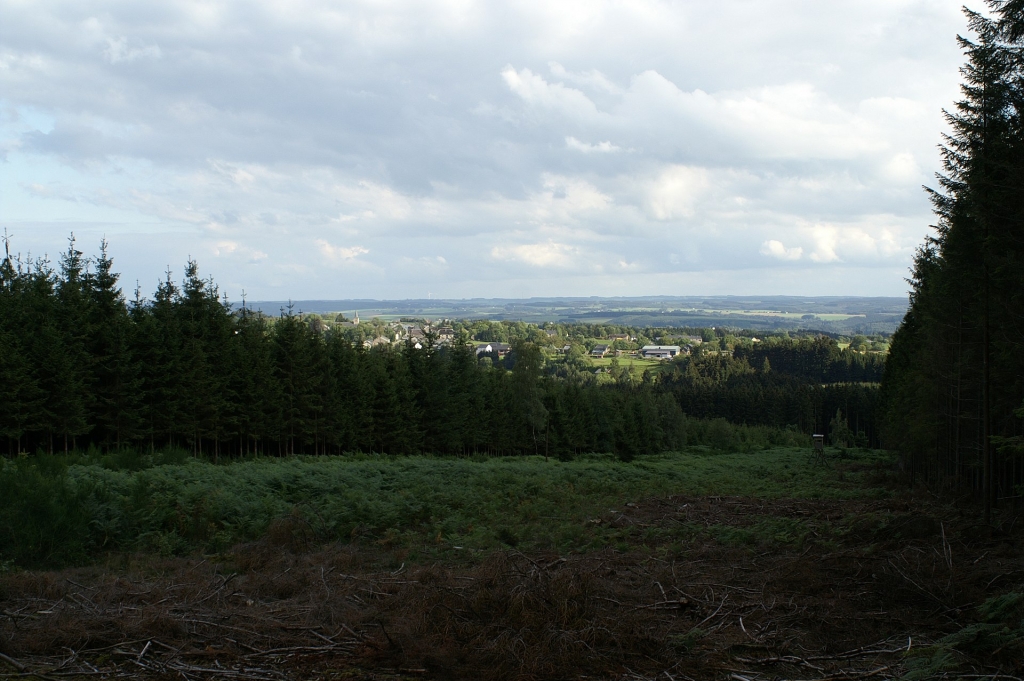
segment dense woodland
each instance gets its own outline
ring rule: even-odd
[[[883,384],[886,442],[903,452],[914,475],[931,482],[982,494],[987,509],[996,501],[1020,498],[1023,468],[1021,443],[1024,387],[1024,51],[1024,2],[1016,1],[990,3],[991,18],[968,12],[977,40],[959,39],[968,59],[963,69],[962,100],[946,115],[951,131],[942,145],[944,171],[931,195],[938,221],[933,235],[918,251],[913,269],[911,308],[893,339]]]
[[[479,357],[462,340],[449,346],[400,344],[366,349],[354,331],[286,311],[273,318],[225,303],[212,280],[200,278],[195,262],[188,263],[180,286],[169,273],[150,300],[124,298],[104,244],[97,258],[86,258],[73,241],[54,267],[44,259],[28,262],[8,252],[0,267],[0,430],[8,451],[181,447],[212,456],[346,452],[540,454],[565,458],[588,451],[613,451],[625,458],[711,439],[703,419],[726,419],[734,423],[779,428],[783,438],[830,428],[844,444],[878,442],[873,412],[877,389],[862,382],[879,380],[881,357],[840,350],[833,339],[776,340],[752,348],[737,343],[734,357],[716,349],[727,345],[726,337],[708,333],[710,350],[644,374],[615,365],[598,377],[582,345],[559,357],[541,343],[548,336],[531,325],[496,327],[511,335],[514,350],[499,361]],[[724,430],[716,437],[726,447],[730,437]]]

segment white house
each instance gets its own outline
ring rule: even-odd
[[[670,359],[678,355],[681,351],[681,347],[677,345],[648,345],[641,348],[639,355],[642,357],[652,359]]]
[[[476,345],[475,352],[478,357],[481,355],[496,352],[500,358],[504,357],[511,349],[510,344],[493,342],[491,343]]]

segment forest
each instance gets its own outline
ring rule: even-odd
[[[962,99],[945,115],[950,129],[942,145],[943,171],[938,177],[938,188],[929,190],[937,220],[934,233],[917,251],[911,278],[911,307],[892,340],[890,358],[883,377],[881,401],[886,445],[902,453],[913,478],[937,487],[982,498],[988,519],[993,505],[1020,502],[1024,472],[1022,463],[1024,423],[1024,190],[1024,14],[1021,2],[991,3],[992,17],[967,12],[976,40],[958,39],[968,59],[962,70]]]
[[[694,420],[723,419],[734,424],[780,430],[779,443],[832,427],[844,445],[878,443],[874,412],[884,355],[840,349],[833,338],[773,338],[757,344],[706,330],[706,350],[643,374],[613,365],[606,376],[596,375],[581,339],[610,330],[592,325],[561,326],[573,350],[556,356],[539,326],[519,322],[456,324],[463,337],[457,342],[416,347],[410,342],[368,348],[362,341],[368,333],[380,333],[375,321],[352,329],[284,308],[276,318],[226,303],[212,279],[200,278],[196,262],[188,262],[180,285],[168,274],[151,298],[125,298],[104,242],[96,258],[87,258],[72,239],[55,267],[42,258],[29,262],[8,251],[0,266],[0,399],[0,432],[7,452],[183,448],[211,457],[355,452],[460,454],[536,454],[564,458],[587,452],[616,452],[621,458],[681,448],[705,431]],[[501,358],[478,358],[468,333],[481,341],[499,338],[513,342],[512,352]],[[668,332],[645,329],[633,331],[645,340]]]

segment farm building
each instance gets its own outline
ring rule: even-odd
[[[474,351],[478,357],[485,354],[496,353],[500,359],[509,351],[511,346],[506,343],[500,343],[495,342],[477,345]]]
[[[681,347],[677,345],[648,345],[641,348],[639,355],[642,357],[652,359],[670,359],[681,353]]]

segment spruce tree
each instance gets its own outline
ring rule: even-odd
[[[134,327],[121,289],[117,286],[119,275],[112,270],[113,262],[108,253],[106,239],[101,244],[95,272],[86,279],[88,295],[90,300],[88,325],[89,329],[88,348],[93,371],[91,420],[97,430],[94,434],[103,445],[119,448],[143,438],[142,385],[141,368],[135,353]]]
[[[976,40],[958,39],[968,59],[963,69],[962,98],[946,116],[951,130],[943,142],[943,171],[930,194],[938,220],[934,234],[920,249],[914,263],[910,311],[894,337],[883,381],[887,442],[901,447],[908,456],[912,474],[957,485],[979,480],[987,518],[996,495],[1021,481],[1014,467],[1001,466],[993,442],[995,436],[1017,435],[1022,425],[1013,412],[1021,399],[1023,304],[1021,290],[1024,253],[1020,240],[1024,229],[1024,98],[1019,3],[990,2],[993,18],[966,12]]]

